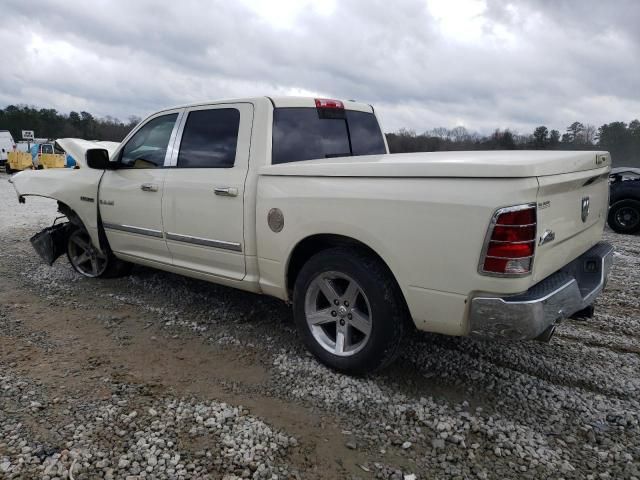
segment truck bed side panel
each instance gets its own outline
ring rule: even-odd
[[[537,179],[393,178],[362,178],[279,176],[268,175],[259,177],[256,215],[258,255],[263,291],[287,299],[285,278],[289,255],[301,240],[315,234],[337,234],[353,238],[369,246],[386,262],[400,284],[414,319],[421,329],[464,335],[464,325],[452,326],[451,318],[444,318],[454,302],[458,313],[464,314],[466,296],[474,290],[514,293],[525,291],[531,284],[531,277],[508,280],[478,275],[477,268],[487,228],[496,207],[535,201],[538,185]],[[283,211],[285,225],[282,232],[274,233],[268,228],[267,215],[273,207]],[[434,295],[450,305],[434,305]],[[425,311],[430,302],[433,307],[431,311]]]

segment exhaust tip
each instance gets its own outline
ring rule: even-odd
[[[556,325],[551,325],[537,337],[534,339],[537,341],[548,343],[550,342],[554,334],[556,329]]]

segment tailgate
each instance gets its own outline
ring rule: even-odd
[[[537,282],[545,278],[576,258],[600,241],[607,216],[609,193],[608,175],[610,168],[610,158],[608,154],[598,154],[599,167],[594,169],[570,173],[538,177],[539,187],[537,200],[538,204],[538,244],[534,262],[533,280]]]

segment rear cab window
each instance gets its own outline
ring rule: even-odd
[[[272,163],[277,164],[308,160],[350,156],[387,154],[383,136],[374,113],[343,109],[329,109],[305,107],[274,108],[272,148]]]

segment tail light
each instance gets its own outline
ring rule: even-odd
[[[487,275],[514,277],[524,276],[531,273],[535,253],[537,216],[536,203],[503,208],[496,211],[493,217],[488,231],[479,266],[479,273]]]
[[[335,109],[344,110],[344,105],[342,101],[338,100],[329,99],[321,98],[316,98],[315,101],[316,108],[329,109]]]

